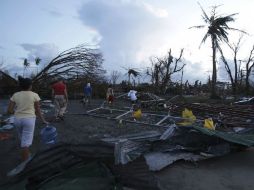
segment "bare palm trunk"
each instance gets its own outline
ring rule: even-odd
[[[245,83],[246,83],[245,91],[246,89],[246,94],[249,95],[250,93],[250,86],[249,79],[250,73],[248,70],[246,73]]]
[[[184,69],[182,69],[181,78],[181,97],[183,94],[183,77]]]
[[[216,38],[212,37],[212,49],[213,53],[212,57],[213,65],[212,78],[211,93],[211,97],[215,97],[217,96],[216,93],[216,86],[217,76],[216,61],[216,44],[215,39]]]
[[[235,72],[235,76],[233,84],[232,82],[232,86],[233,94],[236,95],[237,94],[238,84],[238,70],[237,63],[236,54],[235,54],[234,58]]]
[[[249,79],[253,66],[254,68],[253,56],[254,52],[253,54],[254,50],[254,44],[250,52],[248,60],[245,67],[246,67],[246,74],[245,83],[246,87],[245,85],[246,94],[248,95],[250,92],[250,86]]]

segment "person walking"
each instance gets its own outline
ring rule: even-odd
[[[83,101],[84,105],[85,105],[89,104],[90,106],[92,94],[92,88],[90,83],[86,83],[88,84],[84,87],[84,97]]]
[[[25,78],[19,77],[19,86],[21,87],[21,91],[14,93],[10,100],[7,112],[9,114],[14,114],[14,126],[18,129],[18,133],[20,138],[21,144],[21,153],[22,161],[25,161],[29,159],[30,153],[29,147],[32,145],[33,140],[34,132],[36,117],[37,116],[44,122],[42,123],[48,124],[48,123],[44,118],[41,112],[39,104],[40,98],[38,94],[31,91],[32,89],[32,80],[28,78]]]
[[[109,85],[108,90],[107,88],[106,98],[109,105],[113,105],[112,104],[114,100],[114,92],[112,86],[113,85]]]
[[[130,98],[132,105],[136,104],[137,102],[137,96],[136,95],[137,91],[133,90],[130,90],[128,94],[129,99]]]
[[[59,119],[64,120],[64,114],[66,110],[68,101],[68,97],[67,88],[62,79],[63,78],[60,78],[56,81],[58,82],[53,83],[52,88],[52,98],[54,102],[55,106],[55,117],[58,122]]]

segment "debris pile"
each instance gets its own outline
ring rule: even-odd
[[[68,187],[69,182],[72,178],[76,181],[75,185],[85,184],[89,184],[94,187],[99,184],[104,186],[97,187],[100,188],[122,189],[124,186],[139,189],[159,189],[158,182],[154,176],[154,171],[159,171],[179,160],[194,162],[211,158],[218,157],[254,146],[254,115],[253,108],[247,107],[244,110],[237,105],[224,106],[218,105],[196,104],[177,103],[177,104],[166,105],[167,112],[161,113],[148,112],[142,111],[142,117],[138,120],[133,120],[132,113],[133,110],[124,108],[120,109],[102,106],[76,114],[115,120],[122,124],[122,122],[132,122],[137,124],[148,125],[163,129],[161,130],[148,131],[115,137],[109,137],[87,144],[58,144],[46,150],[39,152],[30,160],[22,166],[21,170],[14,170],[13,175],[5,186],[16,188],[38,189],[42,187],[56,187],[61,182],[63,187]],[[149,100],[142,100],[144,104],[150,106],[154,103],[161,103],[165,104],[165,100],[149,93],[145,93]],[[51,102],[45,102],[41,105],[46,109],[50,108]],[[89,170],[93,172],[89,175]]]
[[[244,147],[250,147],[254,145],[254,130],[243,133],[230,133],[213,130],[198,126],[188,127],[178,127],[175,125],[171,125],[164,133],[160,135],[156,132],[152,132],[125,136],[118,138],[107,138],[102,140],[111,143],[115,145],[115,157],[116,163],[126,164],[129,161],[133,160],[141,155],[143,155],[149,167],[152,171],[158,171],[178,160],[184,159],[190,161],[196,161],[218,156],[221,156],[241,149]]]
[[[152,107],[155,108],[159,106],[162,106],[164,103],[165,101],[166,100],[154,94],[150,93],[141,93],[139,98],[141,103],[141,106],[144,108],[148,108]]]
[[[170,113],[173,115],[177,115],[181,114],[182,110],[185,108],[192,110],[195,116],[200,119],[211,118],[215,121],[220,128],[231,128],[236,127],[249,128],[254,126],[254,109],[248,106],[228,105],[230,106],[224,105],[218,105],[196,104],[183,104],[177,103],[179,104],[174,105],[173,109],[170,109]]]
[[[4,141],[9,139],[13,137],[12,130],[13,132],[14,127],[13,122],[14,124],[14,118],[13,116],[5,118],[6,117],[2,116],[0,118],[0,141]]]
[[[150,172],[142,159],[138,159],[125,165],[114,165],[114,147],[108,143],[96,142],[89,144],[82,144],[76,145],[66,144],[58,145],[52,148],[39,152],[27,163],[23,170],[18,173],[14,176],[10,178],[8,182],[2,185],[3,188],[7,189],[37,189],[49,187],[56,189],[84,189],[85,186],[88,189],[122,189],[122,186],[126,186],[141,189],[159,189],[155,179],[151,172]],[[69,187],[70,183],[75,186]]]
[[[88,144],[79,144],[75,145],[69,144],[61,144],[38,153],[26,164],[23,170],[16,172],[16,175],[10,178],[8,183],[4,184],[6,186],[16,188],[21,185],[25,184],[28,189],[36,189],[40,187],[56,186],[59,179],[67,188],[70,178],[80,181],[93,180],[86,175],[85,168],[89,168],[93,171],[100,171],[103,173],[108,170],[107,175],[104,175],[109,181],[115,189],[123,187],[123,186],[140,189],[159,189],[158,182],[155,178],[153,171],[159,171],[171,164],[179,160],[184,160],[194,162],[214,157],[222,156],[232,152],[238,151],[249,147],[254,146],[254,130],[246,132],[236,133],[231,133],[208,129],[194,124],[192,127],[187,127],[172,125],[163,133],[156,131],[149,131],[130,135],[126,135],[113,138],[105,138],[98,142],[92,142]],[[97,173],[95,177],[101,179],[102,173]],[[71,173],[78,173],[78,175],[68,175]]]
[[[41,102],[41,106],[40,104],[41,110],[41,112],[45,114],[46,114],[51,111],[52,111],[52,110],[54,107],[54,105],[52,101],[50,100],[44,100],[42,101]]]

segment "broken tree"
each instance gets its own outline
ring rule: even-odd
[[[151,76],[151,81],[152,83],[156,88],[164,93],[165,93],[166,90],[171,81],[171,76],[176,73],[182,71],[185,65],[183,62],[180,67],[179,65],[182,60],[181,60],[183,53],[183,51],[185,50],[181,49],[180,54],[178,58],[174,58],[171,54],[171,49],[170,49],[167,56],[163,58],[155,57],[156,58],[151,58],[152,67],[151,68],[147,70],[147,75]]]
[[[84,45],[80,45],[78,46],[64,51],[52,60],[50,62],[47,66],[43,69],[33,78],[33,82],[36,83],[44,82],[50,78],[54,78],[60,76],[64,78],[69,79],[77,78],[77,76],[90,76],[90,78],[95,78],[99,77],[105,73],[105,70],[103,70],[102,65],[103,60],[102,55],[102,54],[99,50],[95,48],[91,48],[91,46]]]

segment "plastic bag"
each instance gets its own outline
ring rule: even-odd
[[[196,120],[196,118],[193,114],[192,111],[186,108],[185,108],[183,112],[182,113],[182,119],[183,117],[184,121],[179,123],[177,124],[183,126],[188,126],[193,124]]]
[[[133,117],[136,119],[140,119],[142,115],[141,109],[137,109],[139,110],[133,112]]]
[[[207,118],[209,119],[205,119],[204,123],[204,127],[212,130],[215,130],[215,128],[212,118]]]

